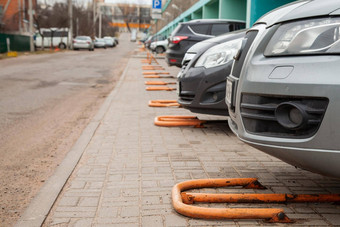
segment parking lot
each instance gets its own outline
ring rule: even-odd
[[[256,178],[268,189],[260,190],[233,188],[211,189],[199,190],[207,192],[240,193],[292,193],[296,194],[317,193],[340,193],[339,181],[298,169],[253,148],[238,140],[230,130],[227,123],[227,118],[193,114],[182,108],[161,108],[148,106],[149,100],[161,99],[166,100],[177,98],[176,91],[146,91],[144,82],[157,79],[143,79],[141,59],[145,59],[145,52],[139,52],[137,44],[135,53],[129,62],[119,82],[95,117],[86,129],[55,174],[38,195],[17,226],[34,226],[46,217],[43,226],[212,226],[271,226],[280,224],[267,223],[263,220],[207,220],[188,218],[177,213],[173,208],[171,202],[171,189],[177,183],[188,180],[206,178]],[[199,204],[204,207],[233,208],[245,207],[274,208],[282,208],[288,217],[296,221],[291,225],[312,226],[331,226],[340,224],[340,206],[335,204],[306,203],[294,204]],[[154,118],[161,115],[193,115],[208,121],[203,128],[185,127],[160,127],[154,125]],[[173,76],[177,75],[179,68],[166,66],[164,59],[158,59],[159,63]],[[55,185],[64,185],[63,178],[67,181],[60,194]],[[175,81],[175,79],[166,78],[161,81]],[[54,203],[53,195],[58,195],[57,199]],[[72,172],[68,179],[68,169]],[[44,206],[52,210],[43,210]]]

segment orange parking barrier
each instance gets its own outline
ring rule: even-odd
[[[155,118],[154,123],[155,125],[160,126],[170,127],[185,126],[193,126],[197,128],[203,127],[203,123],[205,123],[205,121],[199,120],[197,117],[193,116],[159,116]]]
[[[144,63],[149,63],[147,64],[151,65],[153,61],[158,65],[159,65],[158,61],[156,59],[153,54],[152,54],[148,52],[147,53],[147,59],[142,59],[141,62]]]
[[[176,101],[178,100],[150,100],[148,105],[151,107],[178,107],[182,106]]]
[[[143,72],[143,75],[154,75],[167,74],[171,74],[168,72],[157,72],[151,71],[153,72]]]
[[[177,89],[175,88],[173,88],[165,86],[158,86],[154,87],[146,87],[146,90],[149,91],[164,91],[162,90],[167,91],[172,91]]]
[[[149,65],[145,66],[142,66],[142,69],[145,70],[163,70],[165,69],[161,66],[156,66]]]
[[[167,76],[153,75],[145,75],[144,78],[176,78],[173,76]]]
[[[163,85],[176,84],[176,82],[170,82],[156,81],[147,81],[146,80],[145,85]]]
[[[214,219],[265,219],[270,222],[287,223],[294,222],[288,218],[282,209],[272,208],[210,208],[193,206],[187,205],[196,202],[223,203],[276,203],[299,202],[340,202],[340,194],[275,194],[217,194],[195,193],[181,193],[185,190],[203,188],[213,188],[233,186],[242,186],[248,189],[266,189],[257,180],[256,178],[237,178],[233,179],[204,179],[187,181],[175,185],[172,190],[172,202],[174,207],[177,212],[186,216],[195,218]]]

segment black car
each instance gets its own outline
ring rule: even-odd
[[[228,112],[227,106],[225,102],[226,88],[226,79],[231,70],[233,58],[240,47],[246,32],[247,31],[243,30],[230,33],[203,41],[192,46],[187,52],[183,60],[183,65],[181,70],[178,75],[178,92],[179,98],[178,102],[185,108],[190,110],[191,112],[227,116]]]
[[[166,53],[167,62],[169,66],[174,66],[181,67],[181,63],[184,56],[188,49],[195,44],[201,41],[223,34],[244,28],[245,28],[245,23],[241,21],[228,20],[218,19],[203,19],[199,20],[193,20],[188,22],[180,23],[175,29],[172,33],[169,38],[169,44],[168,49]]]

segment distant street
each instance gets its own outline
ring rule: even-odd
[[[101,105],[105,98],[113,88],[116,82],[124,69],[128,59],[137,45],[129,41],[128,34],[122,34],[119,45],[115,48],[103,49],[97,49],[93,52],[88,50],[70,51],[50,54],[30,55],[17,58],[0,60],[0,157],[0,208],[1,226],[13,225],[43,183],[53,172],[77,139],[82,131]]]

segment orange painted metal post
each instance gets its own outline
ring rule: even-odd
[[[160,72],[153,71],[149,72],[143,72],[143,75],[152,75],[167,74],[171,74],[168,72]]]
[[[151,107],[178,107],[182,106],[176,101],[178,100],[150,100],[148,105]]]
[[[176,84],[176,82],[170,82],[156,81],[147,81],[146,80],[145,85],[163,85]]]
[[[326,202],[340,202],[340,194],[217,194],[195,193],[182,193],[181,195],[184,203],[191,204],[195,202],[220,203],[287,203],[289,202],[298,203],[315,202],[313,203]]]
[[[181,192],[187,190],[191,189],[206,188],[212,188],[234,186],[243,186],[244,188],[248,188],[263,189],[264,187],[258,182],[256,178],[238,178],[232,179],[207,179],[193,180],[179,183],[174,186],[172,190],[172,202],[174,207],[177,212],[186,216],[195,218],[214,219],[266,219],[272,222],[277,222],[288,223],[292,221],[284,214],[283,209],[271,208],[210,208],[200,207],[188,205],[183,202]]]
[[[173,76],[167,76],[153,75],[145,75],[144,78],[176,78]]]
[[[142,70],[163,70],[165,69],[161,66],[142,66]]]
[[[193,126],[198,128],[203,127],[203,124],[207,121],[199,120],[197,117],[193,116],[159,116],[155,118],[154,123],[155,125],[160,126],[169,127],[188,126]]]
[[[173,88],[165,86],[157,86],[155,87],[146,87],[146,90],[149,91],[172,91],[177,89],[175,88]]]
[[[158,61],[156,59],[153,54],[149,54],[151,55],[149,64],[153,63],[151,62],[153,61],[158,65],[159,65]]]

